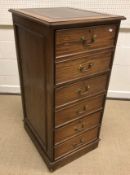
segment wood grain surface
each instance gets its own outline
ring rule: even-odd
[[[80,118],[80,117],[95,111],[102,108],[103,106],[104,99],[104,95],[101,95],[94,97],[82,100],[82,101],[75,103],[71,105],[68,105],[66,108],[62,109],[62,108],[56,111],[55,116],[55,124],[56,126],[59,125],[63,124],[69,121],[73,121],[72,120]]]
[[[115,16],[93,12],[69,8],[38,8],[34,9],[9,10],[13,13],[13,19],[15,34],[16,46],[22,96],[22,100],[24,116],[24,125],[27,132],[45,161],[50,171],[52,171],[79,157],[89,151],[95,149],[98,145],[100,134],[100,128],[104,111],[105,101],[110,75],[119,28],[120,20],[125,18],[121,16]]]
[[[99,76],[87,79],[82,80],[75,83],[72,83],[68,85],[57,88],[56,89],[55,96],[55,100],[56,108],[64,106],[75,101],[77,101],[83,98],[87,98],[86,97],[95,95],[106,91],[106,88],[108,77],[109,74],[104,74]]]
[[[110,47],[114,46],[114,40],[116,32],[116,25],[100,25],[98,26],[88,27],[72,29],[60,30],[59,29],[56,33],[56,56],[58,57],[62,55],[73,54],[71,53],[88,51],[94,49],[106,47]]]
[[[104,53],[94,54],[96,55],[91,55],[84,57],[83,58],[81,54],[81,56],[79,59],[75,59],[74,60],[74,56],[72,56],[73,59],[68,61],[63,61],[56,64],[56,84],[58,85],[66,82],[73,81],[73,80],[85,77],[87,77],[98,74],[105,72],[110,70],[112,57],[112,52],[109,51],[109,54],[108,52]]]

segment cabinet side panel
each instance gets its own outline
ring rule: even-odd
[[[26,112],[26,119],[29,124],[30,124],[39,140],[43,147],[46,149],[46,120],[46,94],[45,75],[45,71],[44,40],[44,36],[37,34],[18,26],[17,31],[19,39],[20,55],[20,59],[22,70],[23,83]]]
[[[13,20],[15,35],[16,46],[18,65],[19,69],[20,79],[22,98],[23,110],[24,114],[25,128],[32,139],[38,150],[45,160],[48,165],[49,162],[54,160],[53,140],[54,136],[53,130],[54,120],[54,31],[47,26],[42,23],[37,22],[29,19],[25,17],[21,17],[17,15],[13,14]]]

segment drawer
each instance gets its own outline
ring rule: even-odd
[[[105,52],[94,54],[90,54],[85,56],[81,55],[82,56],[77,59],[74,59],[74,57],[68,61],[68,60],[63,61],[61,62],[57,62],[56,65],[56,84],[60,84],[75,80],[81,78],[94,75],[97,74],[105,72],[110,70],[112,57],[112,51],[107,51]]]
[[[84,98],[88,96],[91,96],[105,91],[106,89],[107,82],[108,76],[108,74],[105,74],[97,77],[95,77],[81,81],[80,81],[76,83],[70,84],[63,87],[57,88],[55,90],[56,95],[55,96],[55,101],[56,107],[61,107],[59,106],[65,105],[70,102],[78,100]]]
[[[100,120],[102,112],[100,111],[95,113],[94,113],[83,118],[77,120],[69,124],[62,127],[58,128],[55,129],[55,143],[58,143],[66,139],[67,139],[72,136],[78,134],[95,126],[99,125]]]
[[[55,159],[56,159],[65,155],[66,154],[71,152],[82,147],[83,146],[84,146],[89,143],[97,139],[98,135],[98,131],[99,129],[97,126],[96,128],[89,130],[86,132],[82,134],[67,141],[63,143],[56,146],[55,149]]]
[[[96,26],[80,28],[71,29],[57,30],[56,33],[56,58],[59,58],[60,56],[64,56],[68,54],[70,54],[88,51],[94,49],[98,49],[107,47],[111,47],[115,45],[115,41],[114,41],[116,33],[117,26],[115,25],[99,25],[101,26]]]
[[[97,95],[99,96],[92,97],[73,104],[74,105],[70,105],[63,109],[56,110],[55,115],[55,125],[56,127],[74,120],[80,118],[98,110],[98,109],[102,109],[104,100],[104,97],[106,96],[102,95]]]

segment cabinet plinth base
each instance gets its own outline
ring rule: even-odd
[[[70,153],[72,154],[67,155],[64,157],[57,160],[54,160],[53,162],[49,160],[49,159],[42,148],[37,139],[26,122],[24,122],[24,127],[31,139],[35,145],[40,154],[44,160],[49,170],[50,171],[52,172],[58,168],[59,168],[67,164],[83,155],[88,152],[98,147],[99,140],[97,140],[80,149],[76,150],[77,151]]]

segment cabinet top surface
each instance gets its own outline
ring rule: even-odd
[[[14,9],[8,10],[15,14],[28,17],[33,18],[42,22],[50,24],[59,23],[68,23],[85,22],[97,21],[108,20],[117,20],[126,19],[122,16],[119,16],[107,14],[96,12],[95,12],[84,10],[77,9],[65,7],[57,7],[53,8],[37,8],[19,9]]]

